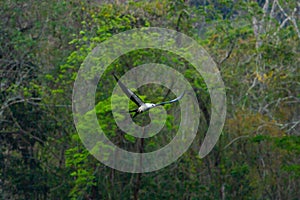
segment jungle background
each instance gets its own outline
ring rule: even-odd
[[[0,195],[0,199],[264,199],[299,199],[300,195],[300,81],[300,3],[296,0],[211,0],[143,1],[43,0],[12,0],[0,2]],[[208,127],[211,111],[210,98],[206,86],[201,77],[190,64],[178,56],[156,50],[141,50],[128,53],[109,66],[106,76],[99,83],[99,88],[105,87],[109,92],[116,83],[109,74],[113,71],[120,76],[132,68],[148,62],[164,63],[180,71],[191,84],[197,97],[201,111],[201,119],[197,136],[189,150],[175,162],[167,167],[154,172],[138,174],[120,172],[105,166],[93,157],[83,146],[74,126],[72,112],[72,90],[78,69],[88,54],[96,45],[121,32],[142,27],[158,27],[171,29],[184,33],[198,42],[212,57],[217,64],[226,87],[227,103],[227,113],[225,125],[218,143],[209,155],[202,159],[197,157],[201,142]],[[100,124],[104,125],[105,132],[115,144],[132,151],[139,151],[140,141],[123,133],[115,125],[111,112],[109,94],[99,89],[96,95],[101,105],[96,107]],[[178,113],[175,106],[167,107],[169,118],[162,132],[152,140],[144,140],[143,151],[149,151],[159,148],[169,142],[178,125],[176,120]],[[139,88],[137,92],[147,100],[154,100],[165,94],[165,98],[170,99],[175,96],[165,88],[154,85]]]

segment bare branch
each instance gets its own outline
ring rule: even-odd
[[[299,121],[293,122],[291,123],[295,124],[291,126],[287,131],[289,133],[300,124],[300,119]]]
[[[232,42],[230,46],[230,47],[229,51],[226,52],[226,56],[220,61],[219,60],[218,65],[220,65],[227,60],[230,56],[234,48],[235,44],[235,42]]]
[[[227,144],[223,149],[224,150],[227,148],[233,143],[238,140],[242,138],[247,138],[250,136],[248,135],[243,135],[241,136],[240,136],[234,139]]]
[[[22,102],[35,103],[30,101],[41,101],[41,98],[32,98],[24,99],[20,99],[19,98],[21,97],[14,97],[14,98],[7,100],[6,103],[5,102],[1,108],[1,110],[4,110],[9,107],[15,104],[22,103]],[[15,99],[19,99],[17,100]]]
[[[292,23],[299,38],[300,40],[300,31],[296,21],[295,16],[294,18],[296,11],[297,13],[297,7],[295,7],[291,16],[290,16],[287,14],[279,3],[278,0],[275,0],[278,7],[282,13],[286,18],[285,21],[286,21],[286,20],[290,20]],[[285,23],[284,24],[282,23],[280,27],[283,27],[284,25],[286,22],[283,22]],[[298,4],[299,6],[299,3]]]

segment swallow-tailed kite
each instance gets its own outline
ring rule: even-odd
[[[113,74],[113,75],[124,93],[126,94],[128,98],[135,103],[138,107],[137,109],[131,110],[128,112],[135,112],[135,115],[134,113],[133,118],[137,115],[143,112],[150,110],[150,109],[155,107],[160,106],[167,104],[173,103],[178,101],[183,97],[185,92],[184,92],[178,97],[170,101],[163,102],[155,104],[151,103],[145,103],[135,94],[129,89],[118,79],[114,73]]]

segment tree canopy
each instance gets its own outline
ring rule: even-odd
[[[300,183],[300,81],[300,3],[293,0],[197,0],[109,1],[89,1],[85,0],[55,1],[12,0],[0,2],[0,92],[0,199],[297,199],[300,195],[299,187]],[[168,113],[166,123],[158,135],[142,140],[125,133],[118,128],[111,110],[111,93],[116,84],[111,72],[121,75],[134,68],[147,63],[160,63],[174,68],[188,80],[196,95],[200,110],[200,117],[197,135],[188,151],[172,164],[155,172],[135,174],[121,172],[106,166],[93,157],[82,143],[74,125],[72,113],[72,91],[78,71],[87,56],[97,45],[122,32],[143,27],[156,27],[172,29],[191,37],[209,53],[217,65],[226,88],[227,104],[227,114],[225,124],[217,144],[207,157],[200,159],[198,153],[210,121],[212,106],[207,86],[201,76],[188,61],[171,52],[154,49],[141,49],[130,52],[113,61],[105,71],[103,78],[98,81],[95,109],[99,123],[109,139],[118,146],[132,152],[149,152],[162,148],[171,141],[178,129],[180,114],[176,106],[167,106]],[[154,84],[140,87],[136,91],[142,99],[150,102],[176,98],[167,88]],[[146,113],[133,121],[140,125],[149,124],[150,118]],[[116,97],[120,104],[124,103],[123,97]],[[82,125],[83,130],[88,123]]]

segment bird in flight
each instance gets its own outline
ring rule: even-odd
[[[173,103],[178,101],[184,96],[185,92],[184,92],[178,97],[172,100],[155,104],[151,103],[145,103],[134,93],[123,84],[117,77],[113,72],[114,79],[115,78],[122,90],[127,96],[130,100],[134,102],[138,107],[137,109],[131,110],[128,112],[135,112],[135,113],[132,118],[136,117],[137,115],[141,113],[149,110],[155,107]]]

